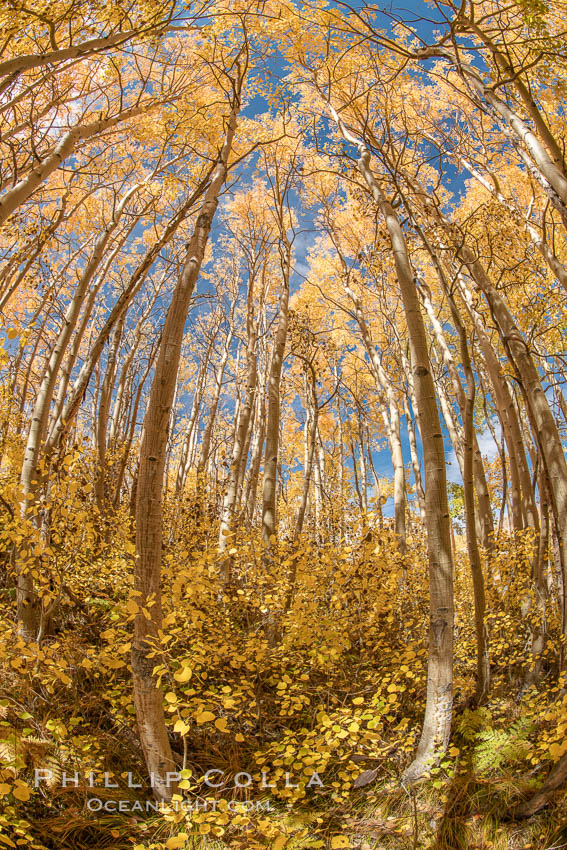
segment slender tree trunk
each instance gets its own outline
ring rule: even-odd
[[[452,710],[453,626],[453,567],[451,543],[450,518],[447,495],[443,438],[429,358],[428,344],[416,286],[401,225],[392,206],[386,199],[379,184],[370,167],[370,153],[364,144],[345,129],[339,116],[331,107],[333,116],[345,138],[357,146],[360,154],[358,168],[384,218],[391,244],[397,278],[401,293],[410,344],[411,363],[418,408],[418,418],[424,453],[425,487],[427,527],[427,545],[429,564],[430,614],[427,692],[425,715],[421,737],[414,760],[404,773],[403,782],[410,783],[415,781],[428,770],[431,761],[446,750],[450,737]]]
[[[215,378],[213,394],[209,408],[209,415],[201,442],[199,456],[197,464],[197,479],[202,478],[205,472],[206,465],[210,452],[211,439],[216,419],[217,411],[221,393],[224,374],[230,351],[230,348],[233,336],[233,329],[231,326],[228,331],[223,352],[215,373]]]
[[[220,192],[226,179],[228,159],[231,151],[240,99],[240,79],[238,88],[234,90],[234,97],[223,146],[214,168],[188,248],[182,272],[173,293],[167,313],[144,423],[144,433],[140,449],[136,504],[136,543],[137,557],[135,562],[134,585],[138,610],[134,622],[134,637],[132,645],[132,666],[135,709],[145,761],[154,784],[154,792],[159,799],[170,800],[175,787],[169,775],[176,772],[165,723],[161,689],[157,687],[153,672],[155,663],[151,655],[152,647],[158,644],[162,621],[161,588],[160,584],[162,537],[162,494],[170,410],[175,390],[185,323],[192,294],[199,274]]]
[[[457,328],[460,340],[461,358],[466,379],[466,389],[463,422],[463,439],[464,457],[463,486],[465,510],[467,546],[472,577],[474,601],[477,665],[475,701],[478,706],[487,699],[490,683],[490,668],[488,632],[485,619],[486,601],[483,571],[476,530],[474,487],[474,415],[475,381],[468,348],[465,326],[459,321]]]
[[[262,505],[262,538],[267,549],[271,547],[276,535],[276,505],[280,420],[280,384],[284,353],[287,339],[289,291],[291,268],[291,244],[286,234],[285,227],[280,230],[280,245],[283,288],[280,301],[278,323],[274,342],[267,389],[268,403],[267,408]]]
[[[294,541],[297,541],[302,532],[306,511],[310,486],[317,440],[317,433],[319,412],[316,388],[316,377],[312,366],[310,366],[310,374],[307,382],[308,386],[308,394],[307,403],[309,407],[309,416],[305,426],[308,431],[308,451],[307,460],[304,471],[303,487],[301,499],[296,521],[294,536]],[[289,605],[285,608],[288,610]]]
[[[252,520],[256,506],[259,476],[262,459],[262,451],[264,446],[266,423],[265,378],[260,387],[259,404],[259,410],[256,419],[258,424],[255,432],[251,455],[249,474],[246,486],[246,495],[245,499],[246,507],[246,515],[249,521]]]
[[[540,532],[536,556],[534,560],[532,573],[534,602],[530,605],[534,612],[527,612],[530,619],[531,643],[531,668],[527,671],[524,681],[524,686],[529,687],[537,683],[540,679],[542,674],[543,656],[546,644],[546,610],[547,588],[545,574],[545,567],[548,556],[549,542],[549,505],[546,481],[543,470],[540,463],[538,472],[540,503]]]
[[[412,418],[410,413],[409,402],[404,398],[404,412],[406,420],[414,478],[417,503],[422,523],[425,523],[425,497],[417,448],[416,436]]]
[[[308,392],[307,403],[309,410],[309,418],[306,428],[309,426],[308,442],[309,446],[307,459],[304,471],[304,476],[301,500],[297,516],[293,538],[294,543],[297,543],[303,530],[303,526],[306,512],[317,439],[317,433],[319,412],[316,388],[316,377],[312,364],[309,364]],[[292,554],[289,578],[289,584],[284,603],[284,612],[287,613],[291,607],[295,591],[298,559],[301,555],[301,550]]]
[[[339,497],[339,504],[338,508],[339,516],[339,534],[341,542],[344,538],[345,528],[344,517],[346,506],[344,482],[345,481],[344,468],[344,430],[342,416],[342,412],[340,400],[340,396],[337,396],[338,441],[338,473]],[[338,384],[338,368],[335,372],[335,379]]]
[[[193,395],[191,411],[183,441],[181,455],[176,476],[175,491],[175,499],[178,499],[183,492],[187,478],[188,473],[191,467],[191,447],[192,439],[199,429],[198,421],[207,374],[208,366],[214,343],[214,337],[208,345],[205,355],[200,365]]]
[[[473,443],[473,473],[474,487],[478,503],[478,508],[475,512],[475,520],[477,524],[480,543],[485,550],[490,551],[493,545],[494,527],[492,511],[482,456],[478,444],[476,433],[473,427],[472,439]],[[447,343],[442,325],[435,313],[428,288],[423,282],[420,288],[420,294],[431,324],[445,364],[450,375],[461,416],[464,421],[467,402],[460,377],[452,354]],[[443,269],[434,253],[431,245],[423,231],[419,228],[420,233],[434,263],[446,297],[449,303],[455,326],[459,329],[462,324],[461,318]]]
[[[107,484],[107,466],[106,462],[107,446],[107,431],[109,407],[116,374],[116,363],[118,352],[122,339],[124,324],[123,320],[116,326],[108,356],[105,373],[99,397],[98,414],[96,420],[96,427],[95,431],[98,466],[94,489],[95,497],[101,518],[106,514]]]
[[[249,426],[255,403],[257,388],[257,327],[255,317],[255,307],[254,292],[255,278],[251,276],[248,282],[246,325],[247,329],[246,368],[246,390],[243,402],[240,407],[235,429],[233,448],[225,488],[219,533],[218,551],[221,556],[221,576],[224,583],[230,580],[232,558],[226,556],[235,528],[238,487],[241,466],[246,464],[247,458],[244,453]]]
[[[127,423],[127,438],[121,450],[121,456],[116,477],[116,481],[113,502],[114,509],[117,509],[120,503],[120,497],[137,424],[137,417],[142,394],[145,382],[153,366],[157,352],[157,344],[150,354],[145,372],[137,387],[132,406],[129,423]]]
[[[372,373],[378,388],[385,397],[387,402],[389,415],[383,412],[384,425],[387,433],[394,474],[394,525],[399,549],[403,555],[406,550],[406,495],[405,472],[401,435],[398,402],[394,388],[382,365],[379,355],[372,341],[370,331],[363,312],[360,300],[352,288],[345,284],[345,289],[353,304],[355,312],[355,317],[361,333],[362,339],[370,360]]]
[[[364,434],[361,419],[361,412],[359,407],[358,412],[358,436],[359,448],[360,477],[361,490],[364,516],[368,511],[368,473],[365,452]]]

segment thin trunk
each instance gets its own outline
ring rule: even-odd
[[[341,406],[340,401],[340,396],[337,394],[337,409],[338,431],[338,451],[339,455],[338,462],[339,506],[338,504],[339,522],[339,528],[340,540],[344,539],[345,526],[344,519],[346,504],[344,482],[345,477],[344,472],[344,431]],[[335,380],[338,385],[338,368],[335,371]],[[380,517],[381,515],[381,507],[380,509]],[[377,487],[379,486],[377,481]]]
[[[394,474],[394,522],[397,541],[400,551],[403,555],[406,550],[406,496],[405,473],[401,435],[398,402],[394,388],[382,365],[380,357],[372,340],[369,328],[365,318],[360,300],[352,288],[345,283],[344,287],[354,306],[356,320],[359,327],[364,345],[370,360],[371,370],[380,394],[385,396],[387,403],[389,415],[383,410],[382,415],[390,447],[390,451]]]
[[[204,358],[200,364],[192,400],[191,411],[183,440],[181,454],[177,471],[174,494],[174,498],[178,500],[184,490],[188,474],[191,467],[191,445],[193,437],[198,431],[198,419],[202,401],[205,382],[207,375],[208,365],[213,346],[213,339],[207,348]]]
[[[415,431],[410,411],[409,402],[405,397],[403,402],[410,449],[417,501],[420,516],[422,523],[425,523],[425,493],[424,493],[416,439]]]
[[[117,509],[120,503],[120,496],[136,428],[137,422],[137,416],[144,385],[153,365],[157,351],[157,346],[155,346],[150,355],[144,375],[138,385],[134,399],[131,412],[126,441],[121,451],[121,457],[116,478],[115,491],[113,501],[114,508]]]
[[[309,419],[306,423],[306,431],[308,428],[308,454],[305,466],[302,494],[294,531],[293,542],[297,543],[303,530],[303,526],[306,512],[317,439],[317,433],[319,412],[316,388],[316,376],[312,364],[309,364],[308,392],[306,401],[309,412]],[[298,560],[301,556],[301,548],[292,554],[288,583],[288,588],[284,603],[284,613],[288,612],[291,607],[295,590]]]
[[[418,407],[418,419],[424,454],[427,542],[429,567],[430,611],[427,698],[422,734],[414,760],[404,773],[404,783],[414,782],[428,770],[431,761],[446,750],[450,738],[452,710],[453,626],[453,569],[450,522],[447,494],[443,438],[429,358],[427,338],[416,286],[401,225],[392,206],[387,200],[370,166],[370,154],[364,143],[357,139],[345,129],[337,113],[331,110],[344,137],[357,146],[360,154],[358,168],[384,218],[391,245],[410,343],[411,365]]]
[[[368,511],[368,475],[365,452],[364,435],[361,419],[361,412],[358,408],[358,430],[359,448],[360,476],[361,491],[363,507],[363,513],[366,515]]]
[[[273,348],[267,391],[268,403],[267,407],[262,504],[262,538],[267,549],[271,548],[276,536],[276,506],[280,421],[280,389],[281,375],[288,328],[288,311],[291,265],[291,244],[286,234],[285,228],[280,228],[280,253],[283,289],[280,301],[278,323]]]
[[[249,424],[252,417],[257,391],[257,340],[258,332],[255,316],[255,279],[252,275],[248,281],[246,322],[247,334],[246,357],[246,391],[240,407],[235,429],[231,460],[226,481],[219,533],[218,549],[221,556],[221,577],[224,583],[230,580],[230,576],[232,559],[226,555],[235,532],[238,489],[241,466],[246,464],[247,459],[244,455]]]
[[[264,375],[260,384],[259,391],[258,412],[256,419],[258,424],[254,435],[248,479],[246,485],[246,494],[245,498],[246,512],[246,516],[249,522],[252,520],[257,502],[258,484],[265,437],[266,421],[266,403],[265,388],[266,380]]]
[[[471,363],[465,327],[459,318],[457,328],[460,340],[461,358],[466,380],[466,388],[463,421],[463,440],[464,458],[463,481],[467,546],[472,577],[474,602],[477,665],[475,701],[478,706],[487,699],[490,683],[489,641],[485,617],[486,609],[486,601],[484,579],[476,529],[474,486],[474,415],[475,381]]]
[[[134,571],[134,586],[138,608],[134,623],[134,635],[131,654],[135,711],[146,765],[153,780],[154,792],[159,799],[169,801],[175,789],[170,777],[176,770],[165,724],[162,692],[157,686],[153,671],[155,663],[151,650],[158,642],[162,623],[161,584],[162,533],[162,496],[170,410],[175,390],[185,324],[191,298],[201,267],[220,193],[226,179],[239,106],[240,90],[235,88],[233,102],[222,149],[216,161],[188,247],[184,266],[171,298],[163,329],[160,347],[144,422],[144,433],[140,449],[136,503],[136,557]]]
[[[310,486],[317,440],[317,433],[319,412],[316,388],[316,378],[313,368],[310,363],[310,374],[307,382],[308,386],[308,391],[307,402],[309,415],[306,423],[306,427],[308,451],[304,472],[304,476],[301,500],[297,516],[293,541],[297,541],[302,532],[306,511]],[[286,610],[290,607],[288,603]]]
[[[118,352],[122,339],[124,324],[122,320],[117,326],[113,334],[113,338],[108,356],[105,373],[100,393],[95,432],[98,466],[94,489],[95,497],[101,518],[106,514],[107,481],[106,456],[107,450],[107,431],[109,407],[116,374],[116,363]]]
[[[233,328],[230,327],[227,335],[223,352],[215,373],[215,378],[213,394],[209,407],[209,415],[202,439],[200,449],[199,457],[197,463],[197,476],[198,480],[203,477],[210,452],[211,439],[216,419],[217,411],[221,393],[224,374],[230,351],[230,348],[233,336]]]
[[[473,471],[474,487],[479,506],[475,513],[475,521],[477,525],[480,543],[485,550],[490,551],[493,545],[494,525],[484,465],[478,443],[476,432],[473,427]],[[428,288],[423,282],[420,286],[420,294],[430,321],[446,367],[452,382],[460,413],[464,423],[467,401],[458,370],[451,351],[447,343],[442,325],[435,313]],[[433,261],[445,295],[448,301],[455,326],[459,329],[463,324],[444,271],[425,233],[418,227],[421,236]]]

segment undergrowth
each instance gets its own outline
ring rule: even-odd
[[[25,643],[15,632],[13,593],[8,580],[2,592],[2,678],[0,734],[1,780],[0,846],[46,850],[146,848],[356,848],[456,850],[543,850],[567,843],[561,799],[527,823],[512,820],[511,808],[535,789],[566,747],[567,701],[556,680],[557,659],[550,639],[538,687],[521,688],[529,665],[529,620],[521,613],[531,552],[530,538],[501,538],[491,561],[489,588],[492,688],[487,704],[474,708],[474,629],[468,564],[462,551],[456,564],[456,616],[455,713],[450,748],[423,783],[407,790],[399,782],[416,746],[423,714],[426,679],[427,575],[422,541],[412,538],[407,556],[400,556],[387,529],[353,529],[353,539],[365,539],[364,545],[315,547],[305,542],[280,548],[267,569],[259,539],[243,531],[231,544],[234,581],[219,595],[217,551],[189,521],[164,552],[164,632],[155,652],[155,667],[163,692],[172,745],[182,779],[173,809],[141,811],[152,798],[135,727],[129,668],[131,624],[138,605],[130,584],[133,551],[127,517],[116,523],[112,544],[98,542],[96,551],[69,563],[55,631],[38,645]],[[291,608],[284,611],[293,565],[296,576]],[[559,629],[550,609],[547,626],[551,635]]]

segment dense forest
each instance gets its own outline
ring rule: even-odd
[[[0,847],[36,850],[222,848],[405,850],[558,850],[567,846],[567,125],[567,8],[562,0],[414,0],[368,5],[332,0],[33,0],[1,0],[0,34]]]

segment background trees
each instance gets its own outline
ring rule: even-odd
[[[4,320],[1,356],[0,447],[2,608],[8,696],[14,687],[34,725],[27,730],[10,714],[6,722],[27,753],[36,738],[63,752],[44,704],[60,701],[65,725],[83,730],[69,746],[75,764],[104,765],[90,722],[77,708],[89,693],[112,704],[107,727],[131,730],[122,755],[160,800],[201,791],[202,777],[231,735],[230,773],[240,758],[281,775],[295,759],[330,772],[325,804],[343,802],[378,778],[381,760],[391,758],[392,773],[407,785],[424,776],[459,783],[459,763],[484,776],[483,745],[514,763],[517,802],[533,790],[522,777],[541,768],[542,789],[515,812],[530,815],[548,803],[565,776],[564,685],[567,624],[567,490],[564,332],[567,283],[563,28],[555,4],[435,3],[432,21],[346,5],[298,7],[278,2],[149,7],[45,4],[35,11],[15,2],[4,16],[0,70],[0,306]],[[10,752],[0,788],[24,805],[30,764]],[[291,835],[276,818],[249,840],[280,843]],[[308,808],[315,802],[305,779],[280,799]],[[504,742],[496,717],[516,711],[519,725]],[[235,838],[220,817],[201,824]],[[28,822],[23,840],[41,842]],[[332,847],[346,836],[325,834]]]

